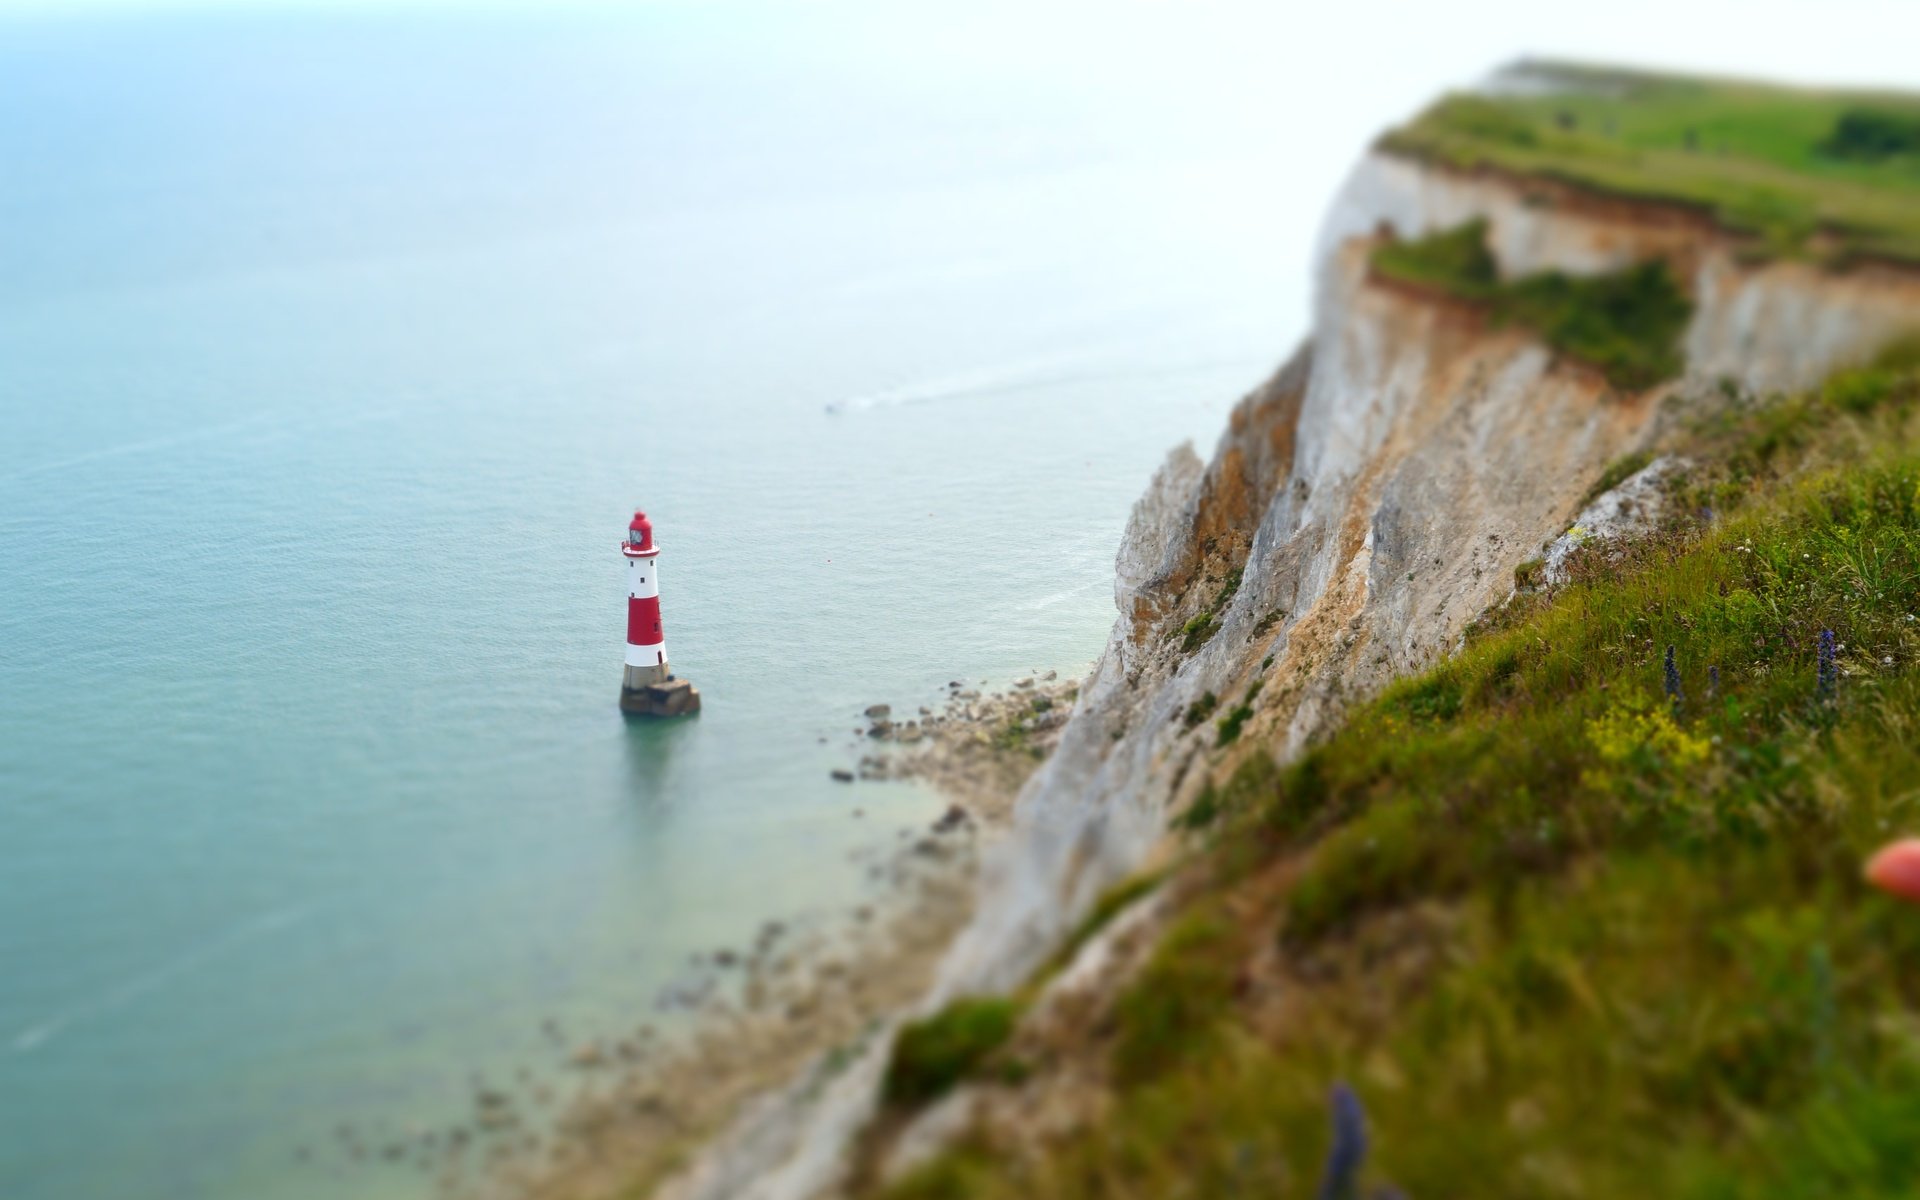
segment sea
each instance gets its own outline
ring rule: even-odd
[[[1171,446],[1194,438],[1205,455],[1234,401],[1269,373],[1305,328],[1307,236],[1282,154],[1182,107],[1214,84],[1208,66],[1055,28],[1034,48],[1018,6],[650,4],[614,7],[246,6],[0,10],[0,1195],[13,1200],[293,1200],[430,1196],[434,1179],[415,1165],[341,1154],[341,1126],[378,1145],[470,1118],[475,1085],[531,1070],[568,1086],[563,1048],[656,1020],[695,957],[748,943],[767,920],[826,928],[874,897],[859,859],[939,815],[944,799],[909,783],[833,781],[856,761],[864,707],[937,705],[953,680],[994,688],[1037,671],[1085,672],[1113,623],[1113,558],[1131,505]],[[626,604],[619,541],[636,506],[654,521],[671,663],[705,695],[698,718],[651,724],[617,712]]]

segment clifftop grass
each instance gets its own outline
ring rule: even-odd
[[[1920,262],[1920,97],[1905,94],[1814,91],[1750,83],[1545,64],[1529,67],[1530,89],[1448,96],[1381,140],[1384,148],[1465,168],[1485,166],[1572,183],[1613,194],[1697,206],[1729,229],[1753,235],[1758,247],[1775,254],[1841,257],[1864,253]]]
[[[1617,560],[1578,562],[1570,585],[1518,600],[1454,658],[1365,704],[1338,733],[1286,768],[1258,755],[1204,798],[1191,862],[1167,885],[1180,904],[1155,955],[1116,1001],[1103,1052],[1115,1094],[1104,1120],[1035,1157],[975,1144],[900,1184],[899,1197],[1309,1196],[1326,1148],[1326,1094],[1346,1079],[1366,1102],[1374,1139],[1368,1186],[1390,1182],[1412,1197],[1800,1197],[1912,1195],[1920,1160],[1920,914],[1864,887],[1859,866],[1871,848],[1920,820],[1920,361],[1906,351],[1789,401],[1735,404],[1700,426],[1686,451],[1703,463],[1680,487],[1679,519]]]

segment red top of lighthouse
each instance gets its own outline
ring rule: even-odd
[[[622,545],[623,552],[629,557],[650,557],[657,554],[658,550],[653,544],[651,523],[643,511],[636,510],[630,523],[628,540]]]

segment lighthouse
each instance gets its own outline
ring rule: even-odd
[[[654,544],[652,524],[643,511],[635,511],[620,549],[627,563],[628,586],[627,634],[620,704],[622,711],[649,716],[676,716],[698,712],[701,694],[689,682],[674,676],[668,662],[661,620],[658,575],[659,548]]]

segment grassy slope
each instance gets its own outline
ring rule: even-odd
[[[1896,149],[1877,155],[1836,153],[1833,139],[1844,117],[1865,114],[1891,126],[1920,125],[1920,97],[1813,91],[1754,84],[1562,67],[1545,68],[1562,86],[1546,94],[1451,95],[1381,140],[1388,149],[1467,167],[1484,165],[1557,178],[1628,196],[1680,201],[1707,207],[1728,227],[1753,233],[1774,253],[1800,254],[1823,225],[1839,236],[1839,249],[1920,261],[1920,150]]]
[[[1192,858],[1166,885],[1180,915],[1090,1046],[1104,1061],[1116,1095],[1107,1120],[1032,1162],[974,1143],[949,1154],[892,1190],[907,1197],[1310,1196],[1326,1149],[1329,1087],[1351,1080],[1372,1117],[1370,1176],[1415,1196],[1907,1196],[1920,1165],[1920,914],[1867,891],[1858,874],[1868,848],[1920,820],[1920,356],[1911,347],[1803,397],[1734,405],[1693,433],[1680,518],[1615,564],[1592,561],[1563,589],[1520,597],[1446,664],[1394,687],[1287,769],[1256,755],[1201,804]],[[1836,682],[1821,685],[1821,631],[1833,633]],[[1667,646],[1680,695],[1668,694]]]

